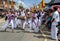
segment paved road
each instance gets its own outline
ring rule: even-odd
[[[35,33],[27,28],[25,29],[25,31],[19,29],[16,29],[14,30],[14,33],[11,32],[11,29],[7,29],[7,32],[2,32],[0,31],[0,41],[56,41],[56,40],[52,40],[50,37],[52,36],[50,36],[50,32],[47,31],[47,29],[44,28],[44,26],[41,27],[41,30],[40,30],[41,32],[40,33]],[[0,28],[1,28],[1,27],[4,24],[5,21],[4,21],[4,19],[0,19]],[[1,30],[1,29],[0,29]],[[3,29],[2,30],[3,30]],[[44,29],[45,29],[45,30]]]

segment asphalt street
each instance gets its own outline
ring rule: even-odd
[[[4,18],[2,19],[0,19],[0,41],[58,41],[56,40],[52,40],[51,37],[50,33],[44,25],[40,27],[40,33],[34,33],[34,31],[29,29],[29,27],[28,29],[26,25],[25,31],[20,29],[15,29],[13,34],[11,30],[12,29],[9,29],[8,27],[7,32],[2,31],[5,29],[2,29],[2,25],[5,23]]]

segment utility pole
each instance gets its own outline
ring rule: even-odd
[[[7,10],[9,13],[9,0],[7,0]]]
[[[14,4],[13,0],[11,2],[11,8],[14,8]]]

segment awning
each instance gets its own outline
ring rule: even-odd
[[[50,7],[52,5],[60,5],[60,0],[54,0],[49,3]]]
[[[5,9],[2,7],[0,7],[0,9]]]
[[[51,3],[50,6],[55,5],[60,5],[60,2],[56,3]]]

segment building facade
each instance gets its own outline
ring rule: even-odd
[[[2,0],[0,0],[0,8],[3,8],[3,4]]]
[[[12,1],[8,0],[0,0],[0,8],[3,8],[4,10],[4,7],[9,8],[7,6],[9,5],[9,7],[11,6],[12,8]],[[16,2],[13,2],[13,6],[15,3]],[[4,2],[6,3],[3,3]],[[9,3],[10,4],[8,4],[8,3]]]

